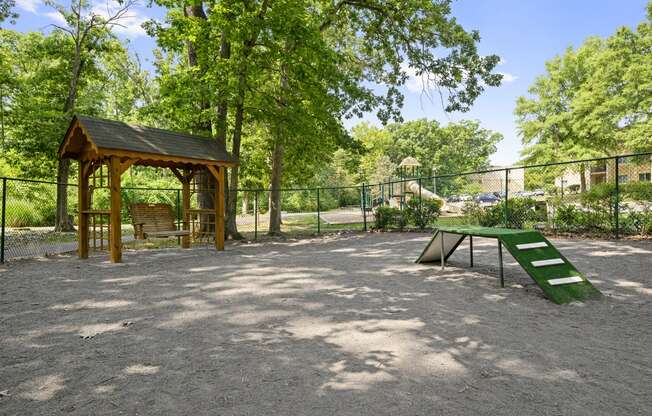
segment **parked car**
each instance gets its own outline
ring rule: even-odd
[[[446,198],[447,203],[448,202],[460,202],[460,200],[459,196],[455,195],[453,195]]]
[[[472,196],[467,194],[460,195],[460,201],[462,201],[464,202],[473,200],[473,198]]]
[[[500,202],[500,198],[492,194],[480,194],[474,199],[481,205],[495,205],[499,203]]]
[[[544,191],[540,189],[537,189],[529,193],[532,194],[529,196],[544,196],[545,194],[545,192]]]

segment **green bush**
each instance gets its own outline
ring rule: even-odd
[[[652,202],[652,182],[644,182],[640,181],[638,182],[634,182],[622,185],[622,189],[623,197],[634,201],[645,202]]]
[[[407,203],[405,209],[405,214],[407,221],[422,230],[435,221],[439,217],[442,204],[440,200],[435,200],[421,199],[417,197],[413,197]]]
[[[619,216],[619,224],[622,234],[647,236],[652,234],[652,211],[646,210],[648,211],[636,212],[632,212]]]
[[[404,229],[407,224],[406,218],[404,214],[401,210],[397,208],[381,206],[377,208],[374,212],[375,222],[375,228],[381,230],[386,230],[391,228],[395,228]]]
[[[524,228],[527,224],[545,220],[545,212],[541,212],[537,211],[537,203],[534,199],[528,198],[510,198],[507,205],[508,209],[507,214],[509,228]],[[486,227],[497,227],[505,225],[505,201],[501,201],[498,205],[483,207],[476,202],[469,202],[463,207],[463,212],[468,218],[470,223]]]
[[[7,201],[6,214],[6,227],[33,227],[46,225],[43,217],[39,211],[37,204],[31,201],[23,200],[12,200]]]
[[[565,204],[560,204],[555,206],[554,223],[556,229],[561,232],[573,232],[583,228],[583,212],[578,209],[573,205]]]

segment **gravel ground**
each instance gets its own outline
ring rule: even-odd
[[[559,306],[549,302],[507,254],[506,289],[498,288],[495,241],[475,239],[476,269],[467,269],[468,249],[464,244],[443,273],[436,265],[418,265],[413,263],[430,236],[416,233],[376,233],[244,245],[232,244],[221,254],[206,248],[126,251],[123,264],[113,265],[102,255],[83,261],[66,256],[12,262],[0,267],[0,409],[1,415],[272,415],[652,415],[652,281],[652,242],[556,241],[562,252],[606,295],[602,300]]]

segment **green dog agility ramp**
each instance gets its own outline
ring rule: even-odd
[[[417,263],[440,262],[443,268],[447,260],[466,237],[470,239],[470,263],[473,268],[473,236],[481,237],[494,238],[498,240],[498,255],[500,264],[501,284],[503,286],[502,254],[503,245],[529,275],[541,288],[549,299],[558,304],[584,300],[600,297],[601,293],[538,231],[468,226],[460,227],[439,227],[430,241],[416,261]]]

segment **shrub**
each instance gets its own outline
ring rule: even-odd
[[[407,220],[422,230],[435,221],[439,217],[442,203],[438,200],[421,199],[417,197],[413,197],[407,203],[405,209],[405,215]]]
[[[539,213],[536,208],[537,204],[535,200],[530,198],[509,198],[507,206],[508,228],[522,228],[528,223],[537,221],[541,221],[545,219],[545,213]],[[502,201],[496,205],[485,207],[480,206],[477,202],[469,202],[464,206],[463,211],[471,223],[487,227],[505,226],[505,201]]]
[[[631,212],[626,215],[621,215],[619,218],[619,223],[621,231],[625,234],[635,234],[644,236],[652,234],[652,211],[646,210],[648,211],[636,212]]]
[[[474,202],[467,202],[462,209],[463,213],[471,224],[473,224],[488,227],[494,227],[502,224],[503,220],[502,214],[500,217],[496,216],[497,212],[496,210],[490,209],[492,207],[481,207],[479,203],[472,201]]]
[[[564,204],[560,204],[555,207],[554,222],[555,227],[558,231],[565,232],[571,232],[582,228],[582,212],[573,205]]]
[[[406,225],[407,222],[404,214],[401,210],[397,208],[381,206],[377,208],[374,212],[375,222],[375,229],[386,230],[392,228],[398,228],[402,230]]]
[[[633,182],[628,184],[622,185],[622,192],[624,197],[630,199],[634,201],[645,202],[652,202],[652,182],[644,182],[641,181],[637,182]]]
[[[6,227],[21,227],[40,226],[45,225],[44,220],[37,207],[38,206],[30,201],[17,199],[19,200],[15,200],[7,201],[6,214]]]

